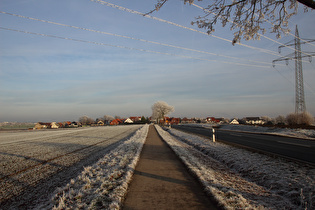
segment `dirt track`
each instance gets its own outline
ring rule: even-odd
[[[130,210],[139,209],[218,209],[211,202],[204,192],[201,186],[189,173],[184,165],[175,154],[158,135],[154,127],[150,125],[150,129],[137,166],[131,183],[128,192],[124,205],[124,209]]]

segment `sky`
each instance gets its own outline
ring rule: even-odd
[[[121,10],[89,0],[0,0],[0,122],[11,121],[25,122],[77,120],[85,115],[95,119],[107,115],[126,117],[133,116],[152,116],[151,106],[158,101],[164,101],[176,109],[169,116],[177,117],[213,117],[239,118],[253,116],[267,116],[274,117],[291,113],[295,111],[295,92],[294,61],[289,61],[288,66],[283,62],[277,62],[273,68],[272,61],[293,52],[289,49],[283,49],[280,55],[277,47],[294,39],[290,34],[277,40],[275,34],[267,32],[262,40],[240,41],[247,46],[231,44],[234,32],[218,23],[212,36],[206,35],[204,30],[190,24],[198,15],[202,15],[203,11],[192,5],[185,5],[179,0],[171,0],[158,11],[151,14],[155,19],[142,16],[131,11],[146,13],[152,10],[156,1],[138,0],[106,0],[127,9]],[[297,24],[301,38],[315,39],[315,11],[304,13],[301,4],[298,14],[290,19],[289,26],[293,34]],[[303,67],[306,110],[315,116],[315,61],[304,60]],[[301,50],[315,52],[315,43],[303,45]],[[196,2],[200,6],[206,6],[206,1]],[[265,23],[267,30],[272,26]],[[177,24],[166,23],[163,19]],[[266,50],[274,52],[266,54]]]

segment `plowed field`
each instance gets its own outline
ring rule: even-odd
[[[131,125],[129,126],[100,127],[60,130],[49,130],[16,132],[2,132],[0,136],[0,208],[3,209],[31,206],[36,205],[36,202],[49,198],[56,188],[61,186],[79,173],[83,167],[97,161],[100,158],[108,151],[116,146],[122,141],[128,137],[141,127],[140,125]]]

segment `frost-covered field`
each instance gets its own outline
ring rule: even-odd
[[[127,188],[133,174],[133,172],[140,156],[140,153],[147,136],[149,126],[145,125],[126,141],[107,154],[96,163],[85,168],[79,176],[73,179],[65,186],[57,191],[52,200],[52,202],[40,207],[40,208],[67,209],[119,209],[122,201],[127,191]]]
[[[0,136],[0,201],[1,208],[5,206],[14,208],[11,205],[19,202],[10,202],[18,196],[24,198],[33,199],[33,192],[35,197],[42,192],[52,190],[58,181],[56,177],[59,172],[67,171],[70,167],[82,162],[92,160],[87,157],[96,157],[100,155],[104,156],[104,152],[108,152],[109,146],[117,144],[120,140],[125,139],[141,127],[141,125],[131,125],[129,126],[97,127],[75,129],[61,130],[28,131],[22,132],[2,132]],[[39,189],[44,182],[47,189]]]
[[[226,130],[243,131],[247,132],[264,133],[268,134],[286,136],[300,138],[307,139],[311,139],[315,140],[315,130],[305,129],[292,129],[286,128],[266,127],[259,126],[241,125],[233,125],[223,124],[225,125],[220,125],[220,129]],[[189,124],[189,126],[196,126],[201,127],[210,128],[214,125],[212,124]]]
[[[158,131],[165,141],[168,143],[187,166],[199,179],[204,186],[206,191],[215,197],[219,204],[229,209],[255,209],[259,208],[276,209],[315,209],[315,167],[302,166],[296,163],[290,162],[280,159],[275,159],[271,157],[226,145],[218,142],[214,143],[204,138],[194,135],[189,134],[173,129],[168,129],[168,132],[157,126]]]

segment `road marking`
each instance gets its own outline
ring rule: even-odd
[[[305,145],[296,143],[288,142],[280,141],[276,141],[279,143],[287,144],[299,146],[307,147],[311,148],[311,146],[309,145]]]

